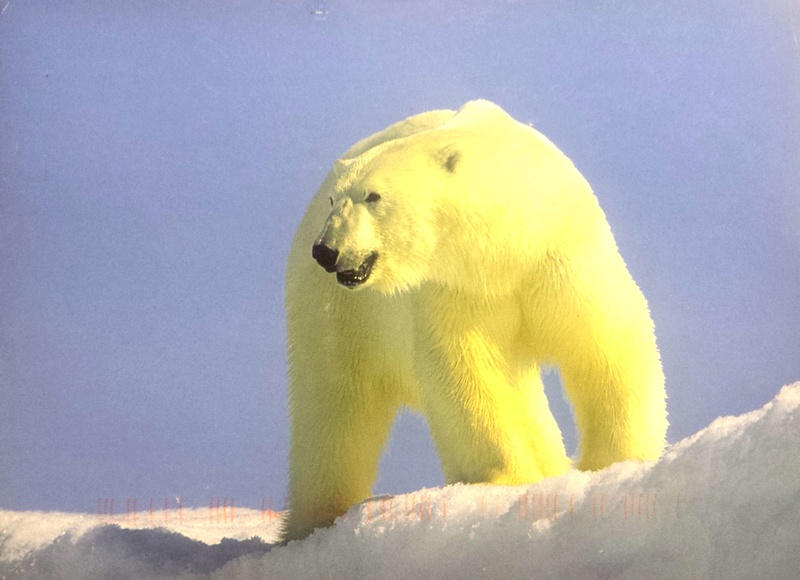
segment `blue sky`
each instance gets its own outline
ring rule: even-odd
[[[99,498],[181,497],[200,506],[219,495],[256,508],[264,497],[279,505],[285,493],[288,445],[282,282],[289,244],[307,203],[334,160],[353,142],[413,113],[436,108],[456,108],[471,98],[488,98],[549,136],[576,164],[596,190],[629,267],[650,302],[667,378],[672,442],[689,435],[718,416],[753,410],[772,398],[781,385],[800,379],[800,11],[792,0],[681,2],[392,2],[215,2],[61,3],[4,0],[0,17],[0,508],[93,511]],[[442,484],[438,463],[422,420],[408,414],[400,418],[374,490],[393,493]],[[557,389],[550,396],[570,448],[576,445],[568,410]]]

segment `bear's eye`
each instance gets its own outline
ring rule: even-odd
[[[365,200],[366,202],[371,203],[379,201],[381,197],[378,193],[372,192],[370,193],[369,193]]]

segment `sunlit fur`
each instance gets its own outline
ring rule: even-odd
[[[436,111],[409,118],[353,146],[335,165],[311,203],[295,237],[288,265],[286,289],[291,413],[290,512],[285,539],[300,539],[371,495],[379,458],[398,407],[409,406],[426,416],[447,482],[522,484],[561,474],[571,466],[559,429],[549,409],[539,374],[541,364],[559,367],[580,435],[578,468],[598,469],[624,459],[657,459],[663,447],[667,425],[663,374],[646,301],[628,272],[595,195],[569,160],[546,138],[487,101],[475,101],[456,111]],[[321,239],[339,251],[339,263],[354,268],[372,252],[379,254],[369,280],[355,290],[342,287],[311,258],[311,246]],[[380,201],[365,201],[371,191],[380,195]]]

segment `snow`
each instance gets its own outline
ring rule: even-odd
[[[330,529],[319,530],[305,540],[280,547],[274,545],[280,525],[279,514],[236,507],[223,510],[196,508],[167,513],[146,511],[135,514],[97,515],[0,511],[0,578],[315,578],[624,578],[794,578],[800,568],[800,382],[783,388],[775,399],[761,409],[738,417],[720,418],[700,432],[669,447],[660,461],[648,463],[625,462],[596,473],[574,472],[529,486],[513,487],[455,485],[391,497],[376,497],[353,508]]]

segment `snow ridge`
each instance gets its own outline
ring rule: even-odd
[[[272,546],[280,522],[264,523],[255,510],[225,532],[231,538],[220,541],[203,530],[201,513],[185,516],[195,526],[169,529],[127,529],[98,522],[89,516],[0,511],[0,578],[314,578],[588,578],[784,578],[796,576],[800,559],[800,382],[783,388],[775,399],[760,409],[738,417],[719,418],[698,433],[668,448],[660,461],[647,463],[625,462],[596,473],[573,472],[529,486],[454,485],[399,496],[374,498],[351,509],[335,526],[284,547]]]

